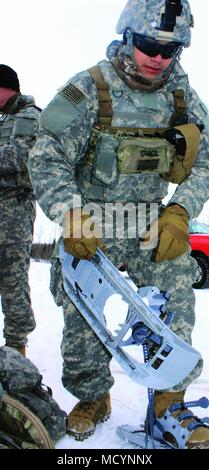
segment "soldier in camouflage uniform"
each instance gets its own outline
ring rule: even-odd
[[[64,212],[63,235],[65,250],[74,256],[89,259],[95,254],[96,248],[105,245],[107,254],[114,264],[125,263],[127,271],[138,287],[155,284],[160,289],[170,291],[171,296],[167,304],[167,311],[175,313],[170,326],[175,333],[190,344],[195,318],[194,309],[195,301],[192,285],[197,277],[197,265],[189,253],[188,222],[199,214],[208,196],[209,182],[209,160],[208,156],[209,134],[208,111],[190,85],[186,74],[180,65],[179,58],[183,48],[190,45],[191,10],[187,0],[167,2],[163,0],[129,0],[119,19],[116,31],[123,36],[121,41],[113,41],[107,49],[107,60],[100,61],[98,65],[71,78],[60,90],[42,114],[40,133],[29,158],[29,169],[39,203],[49,218],[58,221],[60,212]],[[64,361],[62,380],[65,387],[80,400],[68,417],[68,432],[77,439],[83,439],[94,432],[96,425],[109,417],[111,411],[109,390],[113,383],[109,368],[110,356],[63,291],[59,259],[55,257],[52,266],[51,289],[58,304],[63,306],[65,323],[61,348]],[[152,203],[159,208],[158,230],[159,234],[157,247],[149,243],[146,250],[141,236],[129,236],[126,228],[123,237],[117,237],[117,227],[113,226],[113,236],[108,238],[102,230],[103,240],[99,237],[97,219],[95,208],[99,207],[105,210],[107,204],[134,205],[139,221],[141,217],[140,209],[144,203],[148,215]],[[163,392],[154,391],[154,410],[157,418],[163,415],[172,403],[183,402],[185,390],[189,383],[200,374],[203,365],[201,360],[193,372],[180,384],[171,390]],[[209,442],[209,430],[202,426],[191,431],[186,443],[188,447],[208,446]],[[169,181],[178,184],[177,189],[165,208],[161,201],[167,194]],[[194,418],[181,421],[183,427],[195,422]],[[88,224],[92,232],[92,237],[86,230]],[[182,425],[176,420],[178,429]]]
[[[4,335],[7,346],[14,347],[24,354],[28,335],[35,327],[35,320],[31,305],[29,282],[28,277],[35,213],[35,198],[28,172],[27,165],[29,151],[33,146],[38,129],[40,109],[36,107],[33,97],[20,94],[19,80],[16,72],[7,65],[0,64],[0,159],[1,163],[0,168],[0,260],[1,264],[0,277],[0,289],[2,309],[4,316]]]

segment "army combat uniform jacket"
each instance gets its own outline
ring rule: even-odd
[[[73,195],[82,195],[82,203],[91,201],[102,202],[159,202],[166,196],[168,188],[168,182],[158,173],[154,171],[145,172],[119,173],[118,168],[118,162],[117,149],[110,150],[116,155],[113,159],[110,155],[109,147],[118,145],[109,139],[106,145],[105,137],[97,140],[96,145],[96,155],[93,162],[89,162],[89,146],[92,129],[98,122],[98,109],[99,105],[97,89],[88,71],[76,75],[62,88],[42,114],[39,138],[31,157],[30,164],[31,172],[37,197],[45,213],[51,218],[56,217],[56,203],[66,204],[66,208],[71,208]],[[173,91],[181,88],[184,92],[188,122],[205,126],[201,134],[199,150],[189,176],[178,187],[171,201],[183,206],[192,218],[196,217],[200,212],[204,203],[208,199],[209,179],[209,160],[208,156],[209,132],[209,124],[207,110],[194,90],[190,87],[187,76],[177,62],[168,80],[162,88],[154,92],[139,92],[128,87],[119,77],[111,64],[105,60],[98,64],[109,87],[109,91],[111,96],[113,113],[112,124],[115,128],[168,128],[174,109]],[[40,186],[38,174],[42,176],[42,183]]]
[[[30,150],[34,144],[38,129],[40,111],[35,105],[33,97],[29,96],[20,95],[13,105],[10,113],[1,116],[0,121],[0,211],[1,215],[0,220],[0,244],[6,244],[32,241],[32,226],[34,221],[35,211],[35,206],[34,202],[35,198],[28,172],[27,163]]]

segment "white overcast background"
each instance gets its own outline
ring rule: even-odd
[[[58,87],[65,83],[69,78],[77,72],[93,65],[105,57],[106,47],[112,39],[120,39],[121,35],[116,35],[115,26],[121,12],[127,0],[9,0],[0,0],[1,22],[1,43],[0,62],[8,65],[15,69],[19,76],[22,93],[34,95],[37,103],[40,107],[45,107],[54,95]],[[209,0],[191,0],[190,3],[195,22],[195,27],[192,31],[192,44],[190,48],[185,50],[182,56],[182,64],[190,76],[190,82],[209,107],[209,57],[208,53],[209,35],[208,19],[209,13]]]

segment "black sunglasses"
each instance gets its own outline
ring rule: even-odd
[[[177,54],[180,50],[182,48],[182,44],[179,42],[170,42],[165,44],[161,44],[156,40],[137,33],[133,33],[133,45],[143,53],[151,57],[155,57],[160,54],[163,59],[167,59],[171,58]]]

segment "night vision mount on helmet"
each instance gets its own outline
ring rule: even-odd
[[[191,40],[191,33],[190,29],[193,25],[193,19],[189,3],[187,0],[129,0],[121,14],[116,27],[116,32],[119,34],[124,34],[128,28],[134,33],[141,34],[162,41],[173,41],[182,43],[183,47],[189,47]]]

